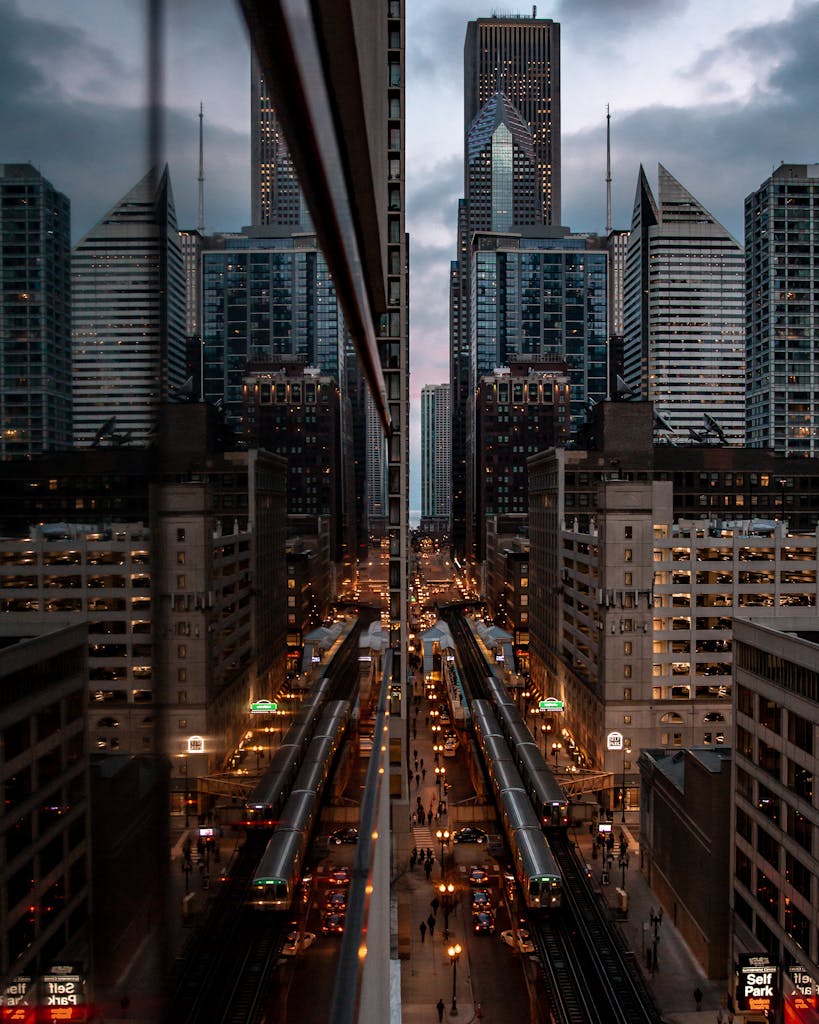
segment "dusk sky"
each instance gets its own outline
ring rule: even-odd
[[[561,82],[563,223],[577,231],[603,231],[605,224],[605,110],[612,107],[613,226],[628,227],[640,163],[654,185],[659,161],[741,241],[743,200],[781,161],[819,163],[819,2],[804,0],[644,0],[540,0],[536,14],[561,22]],[[77,241],[146,171],[144,4],[135,0],[0,0],[1,162],[33,162],[72,202],[72,237]],[[419,422],[421,386],[448,380],[448,268],[454,255],[457,200],[463,193],[463,44],[467,20],[498,13],[531,13],[531,5],[492,7],[473,0],[407,0],[407,148],[408,222],[411,250],[412,467],[411,508],[420,508]],[[166,146],[180,227],[195,227],[197,206],[198,108],[204,102],[206,134],[206,230],[238,230],[250,220],[249,47],[238,11],[228,0],[168,0],[166,43]]]

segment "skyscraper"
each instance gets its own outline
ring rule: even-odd
[[[715,442],[742,444],[744,436],[744,399],[743,248],[730,234],[664,167],[659,166],[658,202],[654,198],[644,172],[640,169],[627,252],[624,291],[624,377],[634,392],[655,403],[655,411],[672,434],[687,440],[712,436]]]
[[[256,59],[255,52],[251,47],[251,222],[253,226],[268,225],[289,226],[295,230],[310,223],[309,215],[290,152],[271,97]]]
[[[446,524],[447,530],[451,507],[451,434],[452,422],[449,384],[434,384],[423,386],[421,394],[421,452],[422,520],[435,520],[440,524]]]
[[[819,271],[810,258],[819,225],[819,164],[783,164],[745,201],[746,283],[745,301],[747,386],[746,443],[751,446],[771,448],[781,455],[810,456],[819,455],[819,365],[816,348],[817,317],[815,295]]]
[[[70,271],[70,201],[29,164],[0,164],[0,332],[0,458],[38,453],[50,449],[71,446],[71,290]]]
[[[465,131],[492,96],[499,92],[504,93],[529,125],[537,162],[544,223],[560,224],[561,191],[560,90],[560,25],[548,19],[520,16],[504,16],[477,19],[468,23],[464,51],[464,69]]]
[[[147,444],[155,432],[159,403],[168,400],[185,380],[185,280],[168,168],[158,177],[152,170],[133,188],[79,242],[72,253],[74,443],[81,446],[98,443],[108,437],[135,444]]]

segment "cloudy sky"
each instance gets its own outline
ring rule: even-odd
[[[779,162],[819,162],[819,0],[537,0],[537,14],[561,22],[562,66],[563,222],[575,230],[602,231],[605,225],[605,109],[610,103],[612,124],[613,223],[628,228],[639,164],[654,184],[659,161],[741,240],[743,197],[762,182]],[[31,162],[72,200],[73,239],[79,239],[146,171],[146,40],[141,0],[0,0],[0,162]],[[495,13],[531,13],[531,4],[493,6],[473,0],[407,0],[407,145],[408,225],[411,236],[413,459],[411,507],[419,508],[418,436],[420,387],[448,380],[448,266],[454,255],[457,200],[462,193],[463,43],[467,20]],[[242,22],[230,0],[167,0],[165,95],[167,149],[180,226],[195,226],[197,212],[198,108],[204,102],[206,133],[206,229],[234,231],[249,221],[249,90],[248,47]]]

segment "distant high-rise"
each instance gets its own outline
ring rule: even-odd
[[[551,20],[516,16],[478,18],[468,23],[464,49],[464,68],[465,132],[492,96],[499,92],[505,94],[527,123],[531,131],[540,182],[543,222],[559,225],[561,202],[560,82],[560,25]]]
[[[744,437],[744,400],[743,247],[663,166],[659,167],[658,201],[654,197],[641,167],[627,252],[624,291],[624,377],[633,392],[652,402],[666,429],[686,440],[710,436],[715,443],[742,444]]]
[[[815,301],[819,270],[811,253],[819,226],[819,164],[782,164],[745,202],[746,285],[745,300],[747,381],[746,442],[749,446],[770,448],[781,454],[793,456],[819,456],[819,363],[816,351],[817,315]]]
[[[295,229],[310,226],[310,218],[291,155],[272,101],[251,46],[251,222],[253,226],[272,225],[289,226]]]
[[[71,291],[70,268],[70,204],[66,196],[60,193],[30,164],[0,164],[0,365],[0,458],[31,454],[71,445]]]
[[[125,443],[147,444],[154,434],[159,403],[172,397],[185,381],[185,279],[168,168],[160,175],[150,171],[79,242],[72,253],[74,442],[81,446],[116,440]]]
[[[451,473],[451,432],[452,422],[449,384],[424,385],[421,392],[421,455],[422,519],[429,520],[433,519],[448,523],[451,509],[452,478]]]

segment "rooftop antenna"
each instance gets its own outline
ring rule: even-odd
[[[204,218],[204,171],[203,148],[203,105],[200,101],[199,124],[199,165],[198,188],[198,218],[197,229],[200,234],[204,234],[205,225]]]
[[[606,118],[607,122],[606,135],[606,234],[609,235],[612,231],[611,208],[611,183],[612,179],[611,174],[610,141],[610,115],[609,104],[607,104],[607,111]]]

